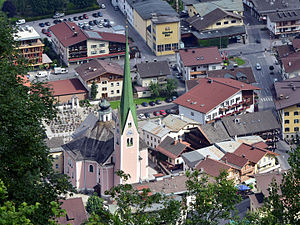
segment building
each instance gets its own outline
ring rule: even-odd
[[[285,10],[281,12],[280,11],[268,14],[267,19],[267,27],[272,34],[277,37],[279,36],[286,35],[294,35],[299,33],[300,31],[300,9],[296,9],[294,10]]]
[[[217,119],[246,112],[254,112],[254,107],[255,101],[254,102],[255,91],[260,89],[257,87],[234,80],[225,78],[200,78],[198,81],[199,84],[178,98],[174,101],[179,107],[179,113],[202,124],[215,121]]]
[[[297,77],[285,80],[281,82],[277,82],[274,84],[276,95],[275,106],[279,116],[281,124],[282,130],[282,138],[289,140],[297,140],[300,135],[299,131],[300,123],[299,124],[300,116],[300,78],[298,75]]]
[[[299,52],[297,52],[293,54],[290,54],[282,58],[281,57],[282,69],[282,73],[286,79],[287,79],[299,76],[300,74],[300,67],[299,63],[298,63],[300,59],[300,55]]]
[[[152,82],[153,83],[157,83],[162,86],[163,85],[167,84],[167,80],[169,75],[171,75],[171,73],[168,62],[166,61],[159,61],[149,62],[147,61],[143,63],[136,64],[136,71],[137,75],[136,77],[138,86],[134,86],[137,92],[139,98],[145,97],[149,97],[151,96],[151,92],[149,88]]]
[[[222,65],[221,65],[223,61],[217,47],[208,47],[206,48],[200,48],[182,49],[176,52],[176,60],[178,67],[179,71],[182,73],[183,77],[184,80],[188,80],[202,76],[207,74],[208,71],[213,70],[218,70],[222,69]]]
[[[87,62],[92,59],[99,58],[118,58],[125,54],[125,35],[105,32],[88,31],[84,31],[79,28],[75,23],[71,22],[63,22],[50,27],[50,29],[53,33],[53,37],[52,41],[54,49],[61,59],[66,65],[73,64],[83,63]]]
[[[113,99],[120,98],[123,82],[123,68],[118,64],[114,62],[102,60],[94,59],[89,62],[81,65],[74,69],[79,76],[78,77],[90,93],[91,91],[91,87],[94,83],[97,88],[97,92],[96,99],[104,98],[109,99]]]
[[[52,91],[52,95],[58,103],[67,103],[71,101],[74,95],[75,96],[80,100],[83,100],[88,98],[88,93],[87,89],[83,86],[79,79],[75,78],[71,78],[73,79],[63,80],[51,81],[47,82],[48,88],[49,86],[51,93]]]
[[[180,21],[176,12],[166,1],[158,0],[127,0],[128,7],[126,7],[126,2],[122,3],[119,0],[119,7],[123,4],[125,3],[125,9],[127,18],[131,24],[141,36],[156,56],[163,55],[175,54],[174,50],[178,49],[180,42],[181,37],[180,30]]]
[[[37,67],[44,64],[51,63],[51,61],[48,57],[47,55],[43,54],[44,46],[44,45],[40,39],[41,39],[40,35],[37,32],[33,27],[29,26],[27,26],[23,27],[19,26],[14,36],[14,40],[17,41],[17,49],[19,49],[23,57],[27,60],[28,60],[29,64],[35,67]],[[44,56],[44,61],[43,59]]]
[[[100,109],[98,113],[98,117],[92,114],[87,117],[85,121],[77,130],[73,136],[73,140],[63,146],[64,152],[64,173],[69,175],[71,183],[80,191],[87,190],[92,192],[95,188],[100,189],[101,196],[112,187],[122,183],[135,183],[148,178],[147,165],[148,167],[148,152],[147,147],[143,141],[139,137],[136,114],[136,109],[133,100],[132,87],[130,71],[128,42],[126,42],[126,49],[123,80],[122,94],[120,108],[114,118],[109,104],[106,100],[102,100],[100,104]],[[126,180],[117,176],[116,171],[123,170],[125,174],[129,174],[130,178]]]
[[[50,156],[53,158],[52,165],[53,170],[57,172],[62,174],[63,172],[64,166],[63,162],[64,162],[63,158],[63,154],[62,147],[61,147],[64,143],[63,137],[54,137],[50,139],[46,139],[46,144],[50,151]]]

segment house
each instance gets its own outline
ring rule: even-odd
[[[65,210],[65,215],[62,216],[56,219],[56,221],[58,224],[65,225],[80,225],[87,221],[88,219],[87,212],[86,214],[85,208],[83,204],[82,198],[68,198],[70,199],[60,200],[62,204],[61,207],[61,209]]]
[[[255,163],[249,161],[245,156],[246,155],[239,156],[233,153],[227,152],[221,159],[221,161],[225,163],[233,166],[237,168],[240,174],[239,175],[240,179],[240,183],[245,181],[251,178],[250,176],[254,174]]]
[[[149,62],[147,61],[142,63],[136,64],[136,71],[137,75],[136,77],[138,86],[135,87],[136,90],[139,98],[145,97],[149,97],[151,96],[151,92],[149,88],[152,82],[153,83],[157,83],[160,85],[164,85],[167,83],[167,79],[170,74],[171,76],[171,72],[167,61],[159,61]]]
[[[250,211],[253,212],[257,211],[261,206],[263,206],[264,199],[269,197],[269,189],[272,182],[274,180],[277,185],[280,186],[282,182],[283,177],[281,172],[271,172],[269,173],[257,174],[254,176],[256,181],[256,184],[255,184],[257,191],[255,194],[249,195],[250,203]],[[279,188],[279,193],[280,195],[281,191]]]
[[[297,140],[300,134],[299,132],[300,122],[299,124],[300,116],[300,78],[298,75],[297,77],[285,80],[281,82],[277,82],[274,84],[276,96],[275,105],[277,111],[280,119],[282,130],[282,138],[288,140]]]
[[[53,158],[52,165],[53,170],[57,172],[62,174],[64,171],[63,172],[64,167],[63,162],[64,162],[63,158],[63,154],[62,147],[61,147],[64,143],[63,137],[53,137],[50,139],[46,139],[46,144],[49,149],[50,153],[50,156]]]
[[[58,103],[65,103],[70,102],[73,97],[73,96],[77,96],[79,100],[83,100],[88,98],[88,93],[87,89],[83,86],[79,79],[75,78],[71,78],[73,79],[63,80],[51,81],[47,82],[48,88],[49,86],[51,93],[52,91],[52,95]]]
[[[105,191],[118,184],[131,183],[136,183],[142,180],[148,179],[148,150],[146,144],[139,137],[136,114],[136,107],[133,101],[133,95],[129,59],[129,52],[128,41],[126,41],[126,50],[124,68],[122,93],[119,110],[113,114],[109,103],[104,99],[99,103],[100,108],[97,117],[91,113],[73,135],[73,140],[63,146],[64,158],[64,173],[70,177],[70,183],[80,191],[94,191],[95,187],[100,192],[99,194],[104,195]],[[131,176],[126,181],[115,173],[120,170]]]
[[[14,35],[14,39],[17,43],[17,48],[25,59],[28,60],[29,64],[33,66],[34,67],[38,67],[41,65],[48,65],[52,62],[46,54],[43,54],[44,49],[44,45],[41,40],[41,37],[33,27],[27,25],[23,27],[19,26]]]
[[[278,156],[278,154],[255,146],[254,145],[250,145],[243,143],[232,153],[241,157],[244,157],[250,161],[250,163],[255,164],[254,169],[254,174],[261,173],[265,173],[276,169],[280,167],[280,165],[276,165],[275,162],[275,156]]]
[[[201,76],[206,75],[209,70],[218,70],[222,69],[222,58],[217,48],[218,47],[208,47],[206,48],[201,48],[181,49],[176,52],[176,60],[178,67],[179,71],[182,73],[184,81],[185,80],[190,80]]]
[[[196,169],[199,171],[201,171],[212,177],[217,177],[219,176],[221,171],[226,171],[228,174],[227,179],[231,180],[236,184],[238,184],[240,179],[239,177],[239,173],[238,169],[233,166],[231,166],[229,165],[211,158],[208,157],[201,161],[196,165]]]
[[[91,87],[94,83],[97,88],[97,92],[96,99],[104,98],[111,99],[121,98],[121,93],[123,82],[123,68],[118,64],[114,62],[102,60],[94,59],[89,62],[81,65],[75,68],[75,70],[78,75],[78,77],[90,93],[91,91]]]
[[[292,9],[286,10],[270,13],[267,16],[267,27],[272,34],[276,37],[278,37],[284,35],[294,35],[299,33],[300,31],[300,9],[298,5],[298,9]]]
[[[299,52],[295,52],[297,53],[290,54],[280,59],[282,64],[282,73],[286,79],[292,78],[296,77],[300,75],[300,67],[298,61],[299,63],[300,58],[300,54]]]
[[[260,89],[257,87],[234,80],[225,78],[201,78],[197,80],[199,84],[178,98],[174,101],[179,107],[179,114],[183,114],[187,117],[196,121],[202,124],[208,123],[227,116],[247,112],[253,112],[255,103],[254,101],[255,91]]]
[[[55,52],[59,55],[61,59],[66,65],[73,64],[83,63],[87,62],[92,59],[99,58],[118,58],[125,54],[125,35],[113,33],[92,31],[84,31],[79,28],[75,23],[71,22],[63,22],[50,27],[51,32],[53,33],[53,37],[52,41]]]

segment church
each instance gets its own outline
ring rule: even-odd
[[[126,40],[126,49],[122,93],[120,107],[117,113],[113,113],[109,103],[104,98],[99,104],[99,108],[98,115],[90,114],[82,123],[72,136],[73,140],[62,146],[64,155],[64,173],[70,177],[70,181],[78,191],[93,191],[97,186],[100,191],[101,195],[105,195],[105,191],[119,184],[125,183],[137,183],[148,178],[148,151],[147,146],[143,140],[139,137],[136,111],[136,107],[133,100],[133,95],[129,61],[128,38]],[[115,172],[122,170],[131,177],[126,181],[122,180]]]

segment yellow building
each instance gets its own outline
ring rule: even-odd
[[[287,79],[281,82],[275,82],[274,84],[276,95],[275,105],[279,115],[281,121],[282,127],[282,137],[287,140],[292,140],[294,141],[299,140],[300,134],[300,130],[299,132],[300,126],[300,88],[299,90],[300,82],[300,77],[298,76],[294,78]]]
[[[63,154],[61,146],[64,144],[63,139],[63,137],[54,137],[50,139],[46,139],[46,144],[49,149],[50,149],[49,154],[52,158],[52,166],[54,170],[55,171],[59,173],[63,173],[64,167],[63,162]]]
[[[178,49],[179,43],[181,38],[180,31],[180,21],[176,12],[166,1],[156,0],[136,0],[134,1],[129,1],[129,3],[133,9],[133,20],[134,27],[154,53],[158,56],[163,55],[175,54],[174,50]]]

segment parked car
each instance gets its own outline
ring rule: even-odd
[[[79,20],[83,20],[85,18],[83,16],[79,16],[78,18]]]
[[[104,15],[100,12],[98,12],[98,16],[101,17]]]
[[[172,109],[167,109],[166,112],[168,114],[176,114],[176,110]]]
[[[68,17],[68,21],[72,22],[73,20],[71,17],[69,19]]]
[[[98,13],[93,13],[92,16],[96,18],[99,17]]]
[[[147,102],[143,102],[141,105],[145,107],[149,106],[148,105],[148,103]]]
[[[172,96],[172,99],[173,101],[177,99],[177,97],[176,96]]]
[[[46,35],[49,37],[53,36],[51,34],[51,33],[48,32]]]
[[[62,22],[62,20],[58,19],[57,19],[52,22],[55,24],[57,24]]]
[[[41,27],[45,27],[45,24],[43,23],[39,23],[40,28]]]
[[[46,26],[50,26],[51,24],[51,23],[47,21],[46,23],[45,21],[45,24]]]
[[[256,63],[256,68],[257,70],[261,70],[262,69],[260,64],[258,63]]]
[[[21,19],[17,21],[16,20],[16,25],[21,25],[26,23],[25,19]]]
[[[159,111],[155,111],[154,113],[153,111],[154,116],[159,116],[160,114],[160,112]]]
[[[155,102],[154,101],[150,101],[149,104],[151,106],[155,106]]]
[[[89,19],[88,18],[87,14],[83,14],[83,18],[85,19]]]
[[[172,102],[172,99],[171,98],[167,98],[165,101],[168,103]]]
[[[146,118],[150,118],[150,113],[146,113],[144,114]]]
[[[47,77],[47,71],[39,71],[36,75],[37,78],[42,78]]]
[[[43,34],[47,34],[49,32],[44,28],[43,27],[42,32]]]
[[[78,21],[79,18],[75,16],[76,17],[73,17],[74,22],[75,21]]]
[[[105,9],[106,8],[105,4],[102,3],[101,6],[102,9]]]
[[[261,43],[261,40],[260,39],[256,39],[256,43],[259,43],[257,44]]]
[[[160,114],[163,116],[166,116],[168,114],[164,111],[166,110],[160,110]]]
[[[101,23],[100,22],[97,26],[100,28],[103,28],[103,24]]]
[[[97,20],[93,20],[93,23],[96,25],[100,24],[99,23],[99,21]]]
[[[138,118],[139,116],[139,119],[144,120],[142,119],[146,119],[146,116],[143,114],[139,114]]]
[[[159,99],[154,102],[158,105],[162,104],[161,103],[161,99],[160,101]]]
[[[95,25],[93,21],[89,21],[89,25],[92,26],[94,26]]]

